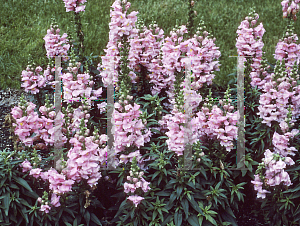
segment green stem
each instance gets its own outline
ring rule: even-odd
[[[79,13],[75,13],[74,11],[75,22],[76,30],[78,39],[79,39],[80,46],[78,54],[81,61],[83,61],[84,51],[85,51],[84,40],[84,35],[82,29],[81,17],[80,17]]]

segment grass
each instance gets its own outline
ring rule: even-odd
[[[6,1],[2,0],[0,11],[1,18],[0,25],[0,89],[12,88],[17,89],[21,89],[21,72],[26,69],[29,55],[31,55],[35,63],[45,68],[48,62],[43,39],[50,27],[51,17],[54,17],[58,23],[62,33],[69,33],[73,26],[73,12],[66,12],[63,0],[29,0],[25,1],[15,0]],[[254,0],[250,1],[240,0],[195,0],[195,4],[194,8],[197,12],[197,16],[194,23],[197,27],[202,16],[209,31],[213,34],[216,39],[216,44],[221,52],[220,63],[220,71],[215,72],[216,76],[214,82],[220,85],[226,85],[230,79],[227,75],[235,71],[236,63],[236,58],[230,58],[229,55],[237,55],[236,45],[236,31],[242,20],[248,15],[251,6],[255,6],[259,17],[258,23],[262,22],[266,32],[263,37],[264,47],[268,61],[273,64],[275,64],[274,56],[276,44],[284,32],[286,21],[282,17],[282,11],[281,0]],[[88,0],[86,4],[86,11],[82,14],[83,31],[85,35],[85,55],[105,55],[104,51],[109,37],[110,7],[114,1],[112,0]],[[131,0],[132,5],[129,11],[139,11],[138,17],[142,18],[147,26],[153,19],[165,32],[165,36],[169,35],[170,30],[176,25],[186,24],[188,17],[188,9],[187,0]],[[300,22],[296,20],[295,27],[295,31],[300,30]]]

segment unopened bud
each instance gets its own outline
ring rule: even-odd
[[[195,2],[192,0],[191,3],[192,8],[193,7]]]

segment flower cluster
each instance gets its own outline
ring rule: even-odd
[[[204,137],[206,136],[211,139],[215,139],[219,140],[221,145],[225,147],[228,152],[233,148],[233,139],[237,139],[237,132],[238,130],[236,124],[239,118],[238,110],[232,113],[229,108],[225,116],[223,111],[215,105],[214,105],[211,111],[207,107],[203,107],[201,112],[197,113],[199,125],[201,125],[200,136]]]
[[[287,186],[291,185],[290,177],[287,172],[283,171],[286,165],[293,165],[294,161],[286,155],[295,155],[294,151],[299,151],[294,147],[289,147],[289,140],[298,134],[299,130],[294,129],[290,132],[288,132],[300,114],[299,108],[300,88],[297,84],[297,80],[299,80],[299,76],[297,72],[298,67],[296,62],[299,57],[299,46],[295,44],[298,39],[296,34],[293,33],[292,21],[288,26],[286,34],[284,36],[284,41],[280,40],[277,45],[274,56],[277,61],[274,72],[271,76],[271,80],[265,83],[263,87],[263,93],[260,97],[260,103],[258,115],[263,119],[262,123],[266,123],[271,128],[273,120],[278,123],[284,135],[281,135],[275,131],[273,135],[272,143],[274,147],[274,152],[271,152],[268,148],[265,152],[265,157],[256,172],[255,181],[252,181],[258,193],[256,197],[265,198],[268,191],[261,188],[263,187],[280,185],[282,183]],[[290,1],[283,1],[281,5],[285,6]],[[291,12],[291,7],[288,11]]]
[[[140,188],[143,192],[147,192],[151,189],[149,186],[150,183],[146,181],[143,177],[144,173],[143,172],[139,172],[139,167],[137,166],[137,162],[136,157],[133,157],[132,162],[132,164],[130,172],[130,176],[127,176],[127,181],[128,179],[129,183],[127,182],[124,183],[124,192],[128,194],[129,193],[134,194],[135,192],[139,193],[140,192],[136,190]],[[135,206],[136,208],[139,204],[144,198],[138,195],[132,195],[127,198],[127,199],[131,201],[135,204]]]
[[[18,106],[14,107],[11,112],[12,113],[12,117],[16,120],[17,124],[13,122],[13,126],[15,126],[15,134],[18,135],[20,140],[27,146],[32,146],[34,141],[33,134],[34,133],[46,142],[46,144],[53,145],[54,143],[54,129],[53,122],[54,124],[55,111],[53,111],[54,107],[50,107],[46,108],[45,106],[41,106],[39,110],[42,114],[46,115],[48,117],[43,116],[40,118],[37,112],[34,111],[36,105],[30,102],[29,105],[23,98]],[[67,138],[63,135],[62,140],[66,143]],[[63,119],[65,114],[62,114]],[[64,124],[64,118],[63,122]],[[50,139],[49,137],[50,134]]]
[[[151,91],[152,95],[154,95],[162,89],[166,87],[165,80],[161,72],[162,72],[161,59],[159,58],[160,50],[161,46],[163,42],[164,34],[163,36],[164,31],[159,28],[157,24],[150,24],[149,29],[138,21],[137,26],[141,28],[138,36],[130,40],[130,47],[128,56],[129,62],[130,60],[129,67],[137,72],[141,72],[141,66],[145,67],[150,73],[149,75],[150,83],[155,84]]]
[[[113,82],[115,85],[118,81],[118,77],[117,71],[115,71],[111,64],[113,58],[116,67],[117,67],[121,58],[118,54],[119,54],[119,48],[121,48],[121,43],[117,44],[125,34],[130,38],[133,38],[137,36],[138,29],[135,28],[135,24],[137,20],[137,16],[138,12],[134,11],[127,15],[126,14],[131,5],[128,1],[125,5],[125,9],[124,11],[120,0],[116,0],[111,7],[114,9],[110,11],[111,22],[109,24],[110,31],[109,34],[109,41],[104,51],[106,52],[106,56],[102,56],[102,64],[98,64],[98,70],[101,71],[100,76],[101,74],[103,84],[106,87]],[[112,75],[111,70],[115,72]],[[114,77],[109,77],[111,75]]]
[[[162,125],[166,124],[169,131],[165,134],[170,138],[166,141],[168,145],[169,150],[173,151],[179,156],[183,155],[185,139],[184,138],[185,132],[187,132],[187,129],[183,126],[185,123],[185,119],[186,121],[185,115],[181,112],[179,112],[175,105],[175,107],[171,113],[163,117],[164,118],[158,122]],[[191,130],[193,131],[192,137],[188,138],[190,139],[190,144],[192,144],[197,141],[198,134],[197,132],[199,129],[196,118],[192,118],[191,122],[192,128]]]
[[[300,95],[299,91],[300,87],[298,86],[296,81],[299,79],[299,75],[297,75],[297,66],[295,65],[291,75],[287,77],[287,73],[284,69],[284,59],[282,65],[278,60],[275,68],[275,72],[271,76],[273,81],[265,83],[263,90],[264,92],[260,97],[260,105],[258,108],[259,112],[257,114],[263,119],[262,123],[264,123],[271,127],[271,121],[276,121],[280,123],[286,119],[288,112],[288,107],[290,106],[292,110],[292,122],[295,122],[295,118],[299,117],[299,109],[300,104],[299,99]]]
[[[285,156],[290,155],[294,156],[296,154],[292,151],[297,151],[295,147],[288,147],[289,139],[294,137],[297,133],[298,135],[299,130],[294,129],[290,132],[287,132],[282,135],[281,135],[276,132],[274,133],[272,142],[274,146],[274,152],[280,155],[280,156],[287,157]],[[287,126],[288,128],[288,125],[284,125]]]
[[[284,169],[286,168],[286,165],[292,165],[296,163],[289,157],[285,157],[281,158],[279,154],[272,153],[268,148],[264,153],[265,157],[265,158],[262,159],[264,163],[260,163],[259,167],[257,172],[261,172],[264,167],[265,169],[265,176],[261,178],[259,174],[255,174],[255,180],[250,182],[255,185],[254,189],[259,192],[257,194],[257,198],[261,198],[263,199],[265,198],[267,193],[271,192],[264,189],[263,188],[264,183],[261,181],[264,181],[267,186],[277,186],[281,184],[282,183],[287,186],[289,186],[292,184],[290,180],[290,178],[288,174]]]
[[[298,45],[297,46],[296,42],[298,39],[297,34],[292,34],[292,35],[287,32],[286,35],[286,36],[283,41],[281,40],[277,43],[274,56],[275,59],[278,60],[283,61],[281,60],[285,59],[286,70],[288,74],[289,76],[291,72],[293,68],[293,67],[297,60],[298,59],[300,58],[300,44]]]
[[[299,11],[299,7],[298,3],[300,3],[300,0],[291,0],[293,1],[287,0],[285,0],[281,2],[283,14],[283,18],[286,18],[291,15],[292,17],[293,15],[293,20],[297,21],[296,20],[297,18],[296,13],[300,12]]]
[[[106,149],[99,149],[97,142],[95,144],[95,137],[90,137],[78,136],[74,135],[76,136],[69,141],[74,147],[69,150],[67,164],[66,168],[62,172],[66,174],[68,178],[74,181],[79,182],[83,179],[87,179],[87,184],[93,187],[97,184],[99,179],[101,178],[100,165],[105,165],[105,155]],[[102,136],[100,142],[101,145],[106,143],[107,137]],[[84,147],[86,148],[82,147],[84,142]]]
[[[133,145],[137,146],[139,148],[144,145],[144,143],[150,141],[151,133],[150,129],[145,129],[142,119],[138,119],[140,117],[141,111],[139,110],[140,106],[134,103],[134,105],[128,104],[128,100],[124,100],[125,107],[123,108],[119,103],[115,103],[115,108],[113,114],[112,122],[113,122],[115,127],[114,129],[116,154],[125,151],[125,146],[129,147]],[[122,111],[126,111],[123,114]],[[137,119],[139,120],[133,120]]]
[[[175,81],[175,72],[181,72],[184,67],[185,69],[185,59],[182,58],[183,55],[193,58],[192,59],[191,69],[193,73],[191,77],[193,81],[191,84],[192,89],[196,91],[202,87],[205,82],[210,86],[215,75],[211,73],[215,70],[218,71],[220,64],[218,64],[218,61],[213,61],[214,59],[218,59],[221,54],[217,47],[215,45],[215,38],[212,39],[207,31],[201,31],[207,27],[205,26],[203,21],[198,28],[197,34],[195,34],[193,38],[183,41],[183,35],[187,33],[187,28],[183,25],[178,28],[170,32],[171,37],[166,37],[162,49],[161,47],[162,53],[163,73],[169,77],[163,82],[169,85],[170,89],[166,92],[169,96],[171,104],[174,104],[174,93],[175,89],[173,85]],[[200,32],[202,32],[202,36],[200,36]]]
[[[43,38],[45,41],[45,47],[47,52],[47,56],[48,58],[52,58],[56,56],[66,56],[68,55],[68,51],[70,47],[70,44],[68,44],[67,34],[65,33],[61,36],[59,35],[60,31],[60,30],[57,25],[52,25],[51,24],[50,29],[47,30],[47,35]],[[67,57],[66,57],[61,58],[65,61],[69,58]]]
[[[86,98],[90,106],[91,104],[91,100],[95,100],[99,96],[102,94],[102,87],[97,90],[92,90],[94,83],[92,80],[94,76],[90,76],[88,72],[81,74],[78,73],[78,69],[80,68],[81,63],[77,61],[76,66],[71,63],[69,65],[68,69],[69,73],[64,73],[61,77],[63,82],[64,98],[67,101],[78,101],[81,99]],[[93,93],[93,96],[90,95]]]
[[[237,32],[238,36],[236,39],[236,43],[237,51],[240,56],[244,56],[249,57],[250,55],[253,61],[251,65],[252,70],[250,74],[251,80],[252,80],[250,84],[254,87],[257,86],[260,90],[266,82],[270,81],[270,75],[262,67],[262,58],[263,54],[262,49],[264,45],[262,41],[262,36],[264,35],[265,31],[261,22],[257,27],[254,27],[257,22],[259,15],[254,11],[249,14],[241,24],[238,28]]]
[[[85,11],[85,7],[87,6],[83,5],[83,4],[88,1],[84,0],[63,0],[65,4],[66,10],[66,12],[75,11],[77,13],[83,11],[83,12]]]
[[[24,83],[20,85],[25,89],[25,92],[30,92],[33,94],[35,94],[39,92],[38,86],[40,88],[47,86],[46,85],[46,77],[40,74],[43,70],[40,66],[36,67],[36,69],[32,68],[31,69],[28,65],[26,69],[27,70],[23,70],[21,75],[22,79],[21,79]]]

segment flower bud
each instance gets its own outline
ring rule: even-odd
[[[195,2],[192,0],[191,3],[192,8],[193,7]]]
[[[197,162],[200,162],[202,160],[199,158],[198,157]]]
[[[204,152],[202,152],[198,154],[200,155],[198,156],[203,157],[205,155]]]
[[[127,176],[127,180],[130,181],[131,181],[131,177],[129,176]]]

